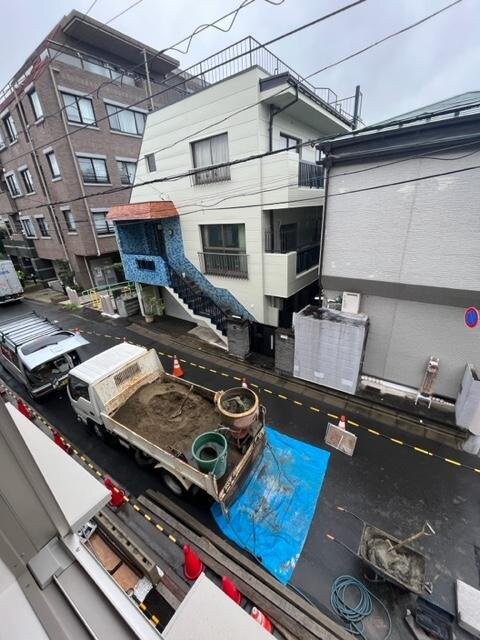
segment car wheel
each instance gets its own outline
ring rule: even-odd
[[[162,482],[167,489],[177,497],[185,498],[187,495],[187,491],[181,482],[172,474],[165,470],[161,470],[160,473]]]

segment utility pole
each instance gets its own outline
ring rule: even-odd
[[[354,110],[352,124],[352,128],[355,129],[357,128],[360,114],[362,97],[360,86],[361,85],[357,85],[355,90],[354,105]]]
[[[151,88],[150,74],[148,64],[146,49],[143,49],[144,63],[145,68],[146,84],[146,96],[150,102],[150,111],[154,111],[154,105]]]

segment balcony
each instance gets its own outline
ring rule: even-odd
[[[277,209],[293,207],[310,206],[323,206],[324,194],[324,171],[321,165],[301,159],[295,151],[289,151],[284,153],[265,157],[261,160],[262,164],[262,177],[265,190],[262,195],[263,201],[263,209],[273,208]],[[268,185],[272,185],[276,188],[270,189]]]
[[[226,253],[198,252],[201,271],[205,274],[231,278],[248,279],[248,273],[247,254],[243,253]]]
[[[227,181],[231,179],[230,172],[230,167],[221,167],[213,169],[210,169],[196,173],[190,177],[193,185],[201,185]]]

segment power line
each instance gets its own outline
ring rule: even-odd
[[[372,43],[361,49],[317,70],[306,76],[306,79],[310,78],[324,71],[332,68],[365,52],[375,47],[392,38],[402,34],[418,26],[449,9],[464,1],[462,0],[455,0],[455,1],[411,24]]]
[[[114,16],[109,20],[105,23],[106,26],[129,11],[139,4],[145,0],[137,0],[127,7],[122,11]]]
[[[270,45],[339,14],[356,6],[365,2],[367,0],[355,0],[355,1],[338,9],[280,35],[262,44],[259,44],[249,50],[250,53]],[[88,124],[78,127],[74,130],[42,144],[30,151],[35,151],[72,136],[92,126]],[[152,93],[149,97],[155,97],[162,94],[201,76],[203,73],[198,73],[187,78],[183,78],[180,82],[160,91]],[[108,114],[96,120],[96,124],[128,108],[131,108],[145,102],[145,97],[122,108],[111,114]],[[31,152],[24,152],[9,160],[9,162],[15,161],[29,154]],[[230,58],[228,62],[230,63],[246,55],[242,52]],[[224,60],[208,69],[210,72],[224,65]],[[187,68],[183,73],[189,72]],[[192,65],[192,68],[197,65]]]

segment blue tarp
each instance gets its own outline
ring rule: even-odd
[[[230,508],[227,516],[223,515],[217,503],[212,508],[212,513],[219,527],[226,536],[255,555],[268,571],[284,584],[288,583],[299,558],[309,530],[327,467],[330,454],[326,451],[281,434],[270,427],[266,427],[267,445],[252,471],[246,486]]]

